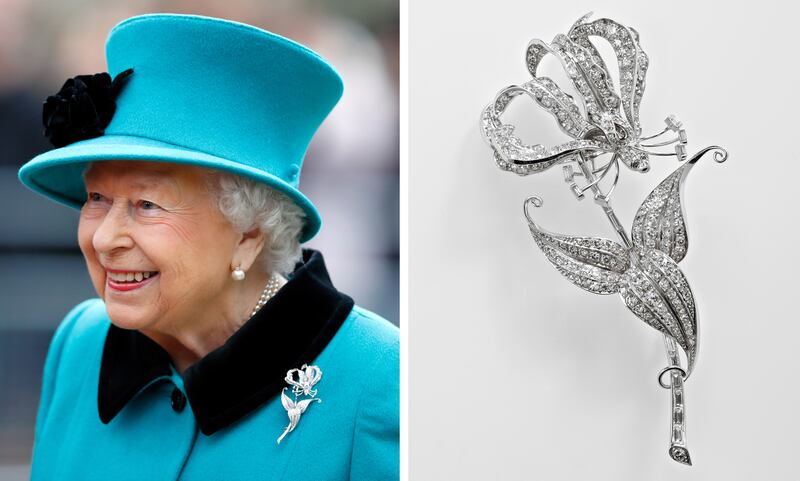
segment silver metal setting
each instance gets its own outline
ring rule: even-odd
[[[591,193],[595,202],[604,212],[620,240],[565,235],[547,231],[534,222],[529,207],[542,207],[543,200],[535,195],[526,199],[523,208],[533,239],[556,269],[575,285],[595,294],[619,294],[627,307],[646,324],[663,334],[668,364],[658,375],[658,384],[672,392],[672,410],[669,454],[676,462],[692,465],[686,442],[684,384],[695,368],[698,350],[697,311],[692,291],[678,264],[687,254],[688,241],[682,195],[686,177],[698,160],[710,152],[719,164],[728,158],[727,150],[717,146],[705,147],[687,160],[687,135],[681,122],[672,114],[665,119],[665,127],[657,133],[643,137],[638,113],[644,89],[649,59],[640,46],[639,34],[634,29],[608,19],[589,20],[591,13],[579,18],[566,35],[558,34],[550,44],[534,38],[527,46],[525,61],[533,80],[502,89],[480,115],[480,128],[498,166],[522,176],[544,171],[557,164],[562,165],[563,179],[579,201]],[[672,157],[683,163],[648,195],[637,210],[629,235],[614,212],[610,200],[619,180],[620,162],[636,172],[648,172],[651,158]],[[514,126],[503,123],[500,117],[512,99],[526,96],[553,115],[560,128],[573,139],[558,146],[527,145],[514,135]],[[545,55],[556,56],[579,95],[578,103],[548,78],[537,76],[538,66]],[[615,90],[608,68],[589,37],[604,38],[613,48],[619,68],[620,88]],[[673,151],[652,150],[673,145]]]
[[[287,388],[283,388],[281,395],[281,402],[289,418],[289,423],[277,441],[279,445],[286,435],[294,430],[298,424],[301,416],[313,402],[322,403],[321,399],[316,397],[318,391],[313,387],[321,380],[322,372],[316,365],[309,366],[305,364],[299,369],[292,369],[288,371],[285,380],[291,387],[293,398],[286,394]]]

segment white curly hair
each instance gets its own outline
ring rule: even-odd
[[[294,267],[302,258],[302,254],[299,240],[305,223],[306,213],[284,194],[260,182],[231,173],[211,170],[207,178],[211,192],[216,196],[218,209],[238,232],[246,232],[257,227],[266,235],[265,245],[257,260],[267,272],[275,272],[284,275],[293,271]]]
[[[243,233],[258,227],[266,236],[265,244],[256,261],[268,273],[277,273],[285,275],[293,271],[295,266],[302,258],[302,253],[299,240],[305,224],[306,213],[286,195],[260,182],[234,174],[216,170],[206,169],[206,184],[210,193],[214,196],[219,210],[238,232]],[[82,175],[84,180],[93,163],[89,163],[83,170]]]

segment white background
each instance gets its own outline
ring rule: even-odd
[[[798,12],[774,2],[548,2],[494,0],[483,2],[429,0],[409,3],[409,324],[409,474],[413,481],[453,479],[642,480],[781,480],[800,479],[800,389],[797,382],[800,323],[796,314],[800,241],[796,197],[800,168],[798,164]],[[600,209],[589,200],[575,201],[557,168],[522,178],[497,169],[477,129],[479,112],[502,87],[530,79],[522,60],[529,39],[550,40],[589,10],[637,29],[651,62],[641,112],[644,132],[660,131],[666,114],[676,113],[688,131],[690,154],[709,144],[724,145],[731,155],[724,165],[705,158],[691,171],[684,192],[690,248],[681,266],[696,294],[701,347],[698,364],[686,387],[689,449],[695,466],[682,466],[669,459],[669,393],[656,385],[656,373],[666,365],[661,335],[628,312],[618,295],[602,296],[586,293],[562,278],[533,243],[521,212],[523,198],[540,194],[545,205],[535,213],[543,228],[562,233],[615,237]],[[674,158],[660,158],[646,175],[624,169],[613,204],[627,229],[645,195],[678,165]],[[557,130],[550,115],[530,105],[508,114],[530,125],[519,127],[523,140],[553,144]]]

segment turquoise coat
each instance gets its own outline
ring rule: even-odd
[[[344,480],[390,480],[399,478],[399,329],[375,314],[346,302],[350,299],[331,288],[320,254],[306,251],[306,269],[300,269],[268,304],[222,346],[179,375],[160,347],[138,331],[126,331],[111,324],[101,299],[85,300],[69,312],[56,331],[47,356],[35,436],[31,480],[43,480]],[[281,400],[286,366],[302,362],[318,366],[324,375],[315,386],[320,403],[312,402],[280,444],[276,441],[290,422]],[[294,338],[282,338],[278,323],[292,323],[302,326],[305,318],[322,320]],[[315,289],[326,288],[325,295],[309,294],[309,285]],[[294,309],[301,313],[300,318],[285,317]]]

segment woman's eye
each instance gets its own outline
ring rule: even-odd
[[[145,200],[140,200],[139,205],[142,209],[147,210],[152,210],[157,209],[160,207],[158,205],[151,201]]]
[[[94,202],[98,202],[103,200],[103,196],[100,194],[96,192],[89,192],[88,196],[88,200]]]

